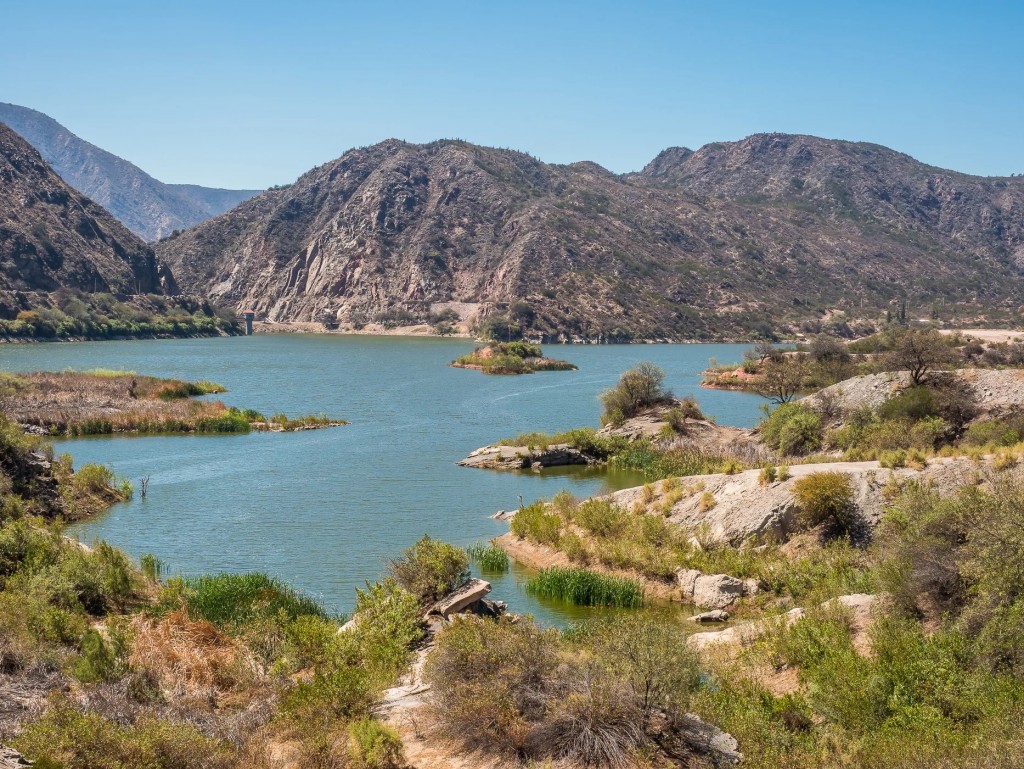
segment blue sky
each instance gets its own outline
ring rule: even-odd
[[[453,136],[488,145],[517,148],[554,163],[590,159],[618,172],[638,169],[664,147],[730,140],[769,130],[882,143],[933,164],[979,174],[1024,173],[1024,2],[807,2],[723,0],[663,2],[432,0],[386,2],[142,2],[5,0],[0,17],[0,99],[42,110],[90,141],[130,160],[163,181],[257,188],[285,182],[351,148],[395,137],[417,142]]]

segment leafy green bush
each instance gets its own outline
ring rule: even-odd
[[[850,531],[856,521],[857,511],[849,475],[841,472],[815,472],[795,480],[793,487],[794,494],[799,506],[798,520],[807,528],[823,525],[829,533],[845,533]]]
[[[66,697],[58,696],[39,720],[29,724],[14,743],[16,748],[34,759],[42,759],[65,769],[126,769],[130,767],[145,767],[149,769],[182,769],[193,766],[201,766],[205,769],[230,769],[235,766],[236,754],[228,745],[206,737],[193,725],[145,716],[130,726],[119,725],[97,714],[78,711]]]
[[[501,574],[507,572],[510,564],[508,554],[501,548],[492,544],[483,544],[479,543],[466,548],[467,554],[481,569],[486,574]]]
[[[424,604],[431,604],[448,594],[469,578],[469,557],[465,551],[452,545],[436,540],[424,535],[415,545],[404,550],[401,557],[390,562],[389,571],[401,586],[415,596]]]
[[[624,531],[627,524],[627,514],[625,510],[609,500],[597,498],[585,500],[576,510],[574,516],[574,522],[595,536],[602,537],[615,536],[620,534]]]
[[[816,450],[821,446],[822,436],[822,422],[819,414],[801,403],[783,403],[768,412],[766,417],[758,427],[765,444],[785,455],[806,455]]]
[[[305,596],[279,580],[261,573],[235,574],[224,574],[186,578],[169,585],[168,591],[173,594],[179,590],[189,614],[197,619],[203,619],[221,627],[236,628],[283,616],[291,621],[304,616],[326,617],[326,613],[322,606],[312,598]]]
[[[511,531],[517,536],[541,544],[557,546],[560,538],[563,521],[560,515],[549,507],[543,500],[539,500],[518,510],[512,520],[510,526]]]

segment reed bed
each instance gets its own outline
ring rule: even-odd
[[[506,573],[510,567],[509,555],[500,547],[490,544],[477,543],[466,548],[467,553],[473,562],[477,564],[483,573],[496,574]]]
[[[552,567],[543,570],[529,580],[526,586],[527,592],[538,597],[559,599],[575,605],[620,608],[638,608],[644,605],[644,592],[640,583],[632,579],[601,574],[587,569],[577,568]]]

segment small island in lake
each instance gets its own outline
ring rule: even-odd
[[[134,372],[98,369],[86,372],[65,371],[20,374],[0,373],[0,410],[24,429],[39,434],[70,437],[110,434],[207,433],[247,433],[254,430],[275,432],[322,428],[349,424],[343,420],[333,420],[321,414],[292,418],[280,413],[268,417],[254,410],[230,407],[218,400],[196,400],[197,396],[225,393],[227,389],[221,385],[207,381],[192,382],[138,375]]]
[[[575,365],[568,362],[545,357],[540,346],[521,341],[493,342],[453,361],[452,367],[479,370],[489,374],[513,375],[531,373],[539,371],[570,371],[578,369]]]

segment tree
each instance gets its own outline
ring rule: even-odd
[[[625,419],[636,415],[646,408],[668,402],[672,400],[672,394],[662,388],[665,376],[665,372],[654,364],[647,362],[643,362],[623,373],[617,385],[600,396],[604,407],[603,423],[618,423]]]
[[[761,341],[743,353],[745,360],[756,360],[759,365],[763,365],[767,360],[778,361],[784,357],[783,352],[767,341]]]
[[[770,362],[765,366],[764,371],[756,387],[758,394],[771,399],[776,404],[790,403],[803,388],[807,370],[807,357],[804,353],[793,356],[787,356],[783,360]]]
[[[937,329],[925,329],[907,330],[897,337],[894,348],[888,354],[885,360],[890,370],[907,370],[914,385],[922,385],[933,371],[955,364],[958,358],[956,351]]]

